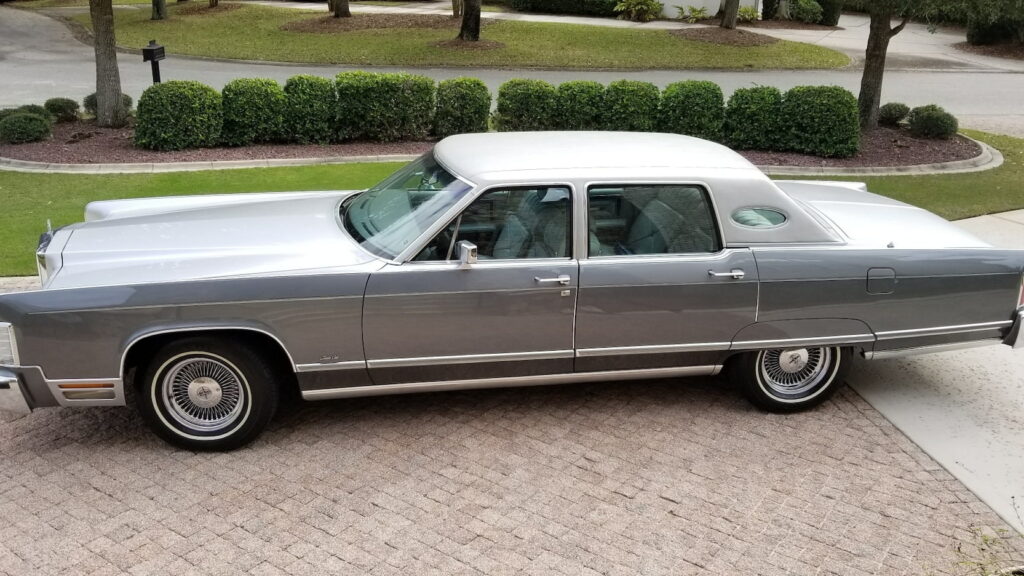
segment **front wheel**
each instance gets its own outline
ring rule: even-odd
[[[273,367],[252,348],[230,341],[204,337],[196,337],[175,341],[161,348],[149,361],[139,385],[137,401],[140,412],[153,431],[170,443],[190,450],[230,450],[246,444],[256,438],[270,421],[276,411],[279,393]]]
[[[851,354],[849,348],[831,347],[796,348],[764,350],[745,354],[737,359],[731,370],[731,376],[748,399],[758,407],[773,412],[792,412],[816,406],[828,398],[844,380],[849,367]]]

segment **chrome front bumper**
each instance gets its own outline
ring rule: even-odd
[[[18,375],[4,368],[0,368],[0,411],[5,411],[23,414],[31,413],[31,408],[29,404]]]
[[[1014,349],[1020,349],[1024,348],[1024,309],[1017,310],[1017,317],[1014,323],[1003,342],[1005,344],[1010,346]]]

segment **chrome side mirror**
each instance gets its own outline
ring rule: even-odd
[[[458,242],[458,250],[460,265],[463,268],[467,268],[477,262],[478,258],[477,246],[471,242],[465,240]]]

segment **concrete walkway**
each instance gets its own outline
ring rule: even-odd
[[[847,381],[869,403],[1008,522],[1024,535],[1024,352],[1003,345],[890,360],[858,361]],[[958,225],[997,247],[1024,249],[1024,210],[961,220]]]

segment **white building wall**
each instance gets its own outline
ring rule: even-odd
[[[663,16],[670,18],[676,18],[678,14],[677,6],[686,9],[690,6],[706,8],[710,16],[714,16],[719,9],[722,0],[661,0],[665,6]],[[740,0],[740,6],[754,6],[760,10],[761,0]]]

